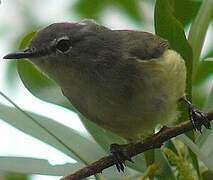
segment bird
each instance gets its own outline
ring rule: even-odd
[[[191,113],[190,117],[195,129],[200,130],[203,123],[207,128],[211,128],[203,113],[198,110],[185,98],[186,80],[186,69],[185,62],[181,55],[171,48],[168,41],[158,36],[148,32],[129,30],[113,30],[98,24],[93,20],[86,20],[72,22],[61,22],[52,24],[37,32],[26,49],[5,55],[4,59],[19,59],[26,58],[38,68],[42,72],[59,85],[64,95],[77,110],[84,116],[99,126],[110,131],[131,142],[137,142],[142,140],[153,132],[157,124],[169,125],[174,123],[178,118],[180,113],[177,108],[180,100],[185,100]],[[203,116],[203,122],[196,122],[195,116]]]

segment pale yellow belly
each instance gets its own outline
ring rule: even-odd
[[[135,105],[137,108],[138,115],[137,118],[131,120],[130,116],[129,123],[135,124],[136,129],[132,126],[131,133],[128,129],[128,135],[124,133],[123,136],[127,136],[124,138],[135,137],[132,139],[139,139],[144,137],[153,132],[154,128],[157,124],[169,125],[177,119],[179,114],[177,110],[177,104],[180,97],[184,96],[185,91],[186,77],[186,70],[185,63],[181,56],[174,51],[168,49],[159,60],[154,59],[150,61],[138,61],[141,66],[142,71],[146,77],[146,89],[140,89],[144,93],[139,94]]]
[[[117,134],[129,140],[136,141],[152,133],[156,125],[159,124],[167,125],[175,121],[178,115],[177,108],[177,102],[180,97],[184,95],[186,75],[185,63],[181,56],[174,51],[170,50],[166,50],[161,58],[147,61],[138,60],[136,66],[139,70],[141,76],[138,80],[138,89],[133,100],[128,102],[128,96],[123,104],[117,104],[112,97],[107,98],[104,100],[104,96],[100,97],[94,93],[95,86],[88,90],[88,87],[84,89],[84,85],[74,85],[72,87],[64,88],[65,94],[79,111],[88,118],[102,127],[108,129]],[[102,90],[98,93],[100,94],[107,90]]]
[[[132,141],[138,140],[144,137],[153,132],[155,126],[158,124],[168,125],[176,120],[178,115],[177,106],[178,99],[183,96],[185,91],[186,71],[185,65],[184,61],[179,54],[171,50],[167,50],[160,59],[156,59],[145,61],[138,60],[138,67],[139,65],[144,78],[138,83],[141,83],[141,89],[139,89],[137,94],[135,100],[128,104],[129,108],[125,109],[127,104],[123,104],[123,109],[122,107],[111,109],[107,107],[99,107],[101,106],[95,108],[96,114],[98,121],[96,121],[101,127],[107,128],[125,138]],[[91,107],[90,111],[94,111],[94,106],[89,106]]]

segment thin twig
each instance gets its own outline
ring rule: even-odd
[[[170,139],[179,135],[187,132],[194,129],[193,128],[192,123],[189,121],[182,123],[174,127],[164,127],[157,133],[149,137],[142,143],[133,144],[129,145],[123,145],[126,146],[126,152],[129,157],[132,157],[144,152],[150,149],[159,148],[160,148],[163,143]],[[114,158],[111,154],[107,156],[103,157],[100,159],[81,169],[72,174],[66,176],[60,179],[63,180],[79,180],[101,172],[105,169],[115,164]],[[206,116],[209,121],[213,121],[213,111],[207,113]]]

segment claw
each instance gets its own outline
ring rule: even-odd
[[[202,132],[202,125],[203,125],[208,129],[212,128],[211,127],[211,125],[207,118],[205,114],[194,107],[195,106],[190,105],[189,108],[189,116],[195,130],[198,130],[201,134]]]
[[[116,167],[119,172],[121,171],[124,172],[124,169],[126,165],[125,164],[125,160],[127,160],[133,163],[134,162],[128,155],[125,150],[126,145],[111,144],[110,149],[111,152],[114,158],[115,163]]]
[[[201,134],[202,132],[202,125],[204,125],[207,129],[211,129],[211,125],[206,116],[203,112],[197,109],[185,98],[182,98],[180,99],[187,103],[189,110],[189,117],[194,129],[200,132]]]

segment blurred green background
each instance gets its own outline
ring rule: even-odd
[[[121,143],[125,141],[117,136],[98,127],[77,113],[62,95],[58,86],[38,71],[26,61],[11,61],[1,60],[0,65],[0,135],[1,139],[0,146],[0,180],[23,180],[27,179],[36,180],[53,180],[70,173],[83,166],[107,154],[110,143]],[[135,29],[155,33],[169,40],[172,47],[180,53],[186,61],[188,71],[187,90],[187,95],[192,97],[193,103],[202,110],[207,111],[213,108],[213,12],[213,0],[95,0],[30,0],[2,0],[0,6],[0,57],[19,48],[25,47],[34,32],[54,22],[67,21],[75,21],[87,18],[95,19],[99,23],[113,29]],[[161,165],[154,164],[155,170],[147,170],[143,155],[137,156],[134,164],[128,163],[125,173],[118,173],[114,167],[107,169],[101,174],[89,179],[105,179],[109,180],[130,179],[143,179],[147,173],[157,179],[212,179],[213,165],[213,131],[203,130],[202,136],[198,133],[180,136],[165,144],[168,149],[155,150],[154,155],[154,160]],[[32,117],[50,130],[67,145],[68,149],[33,122]],[[2,92],[30,115],[31,119],[2,96]]]

